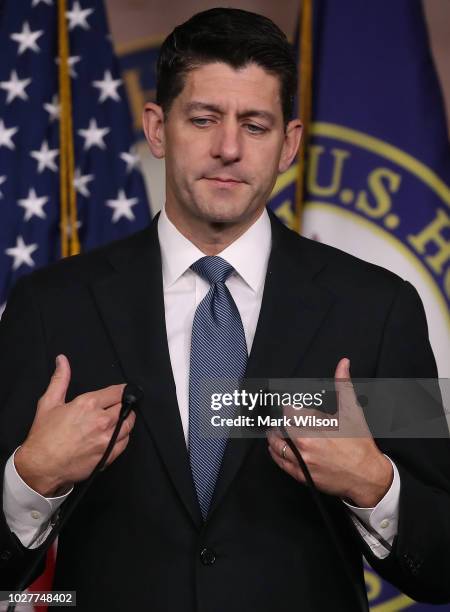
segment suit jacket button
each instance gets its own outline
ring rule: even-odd
[[[9,550],[4,550],[0,552],[0,560],[4,561],[8,561],[11,558],[12,554]]]
[[[216,560],[216,556],[213,550],[204,547],[200,553],[200,559],[203,565],[208,566],[212,565],[214,564]]]

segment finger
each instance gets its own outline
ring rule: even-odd
[[[120,402],[102,410],[100,418],[105,419],[107,425],[107,429],[113,429],[116,425],[120,415],[122,405]]]
[[[335,372],[335,387],[338,397],[339,408],[357,404],[357,400],[351,380],[350,371],[350,360],[347,358],[342,358],[338,363]]]
[[[290,457],[290,461],[297,462],[292,451],[287,444],[286,438],[282,437],[276,433],[272,430],[273,431],[268,432],[267,437],[269,444],[278,454],[282,455],[282,450],[286,444],[286,452],[285,450],[286,457]],[[305,444],[307,441],[307,437],[305,436],[302,438],[290,435],[289,434],[290,439],[299,450],[303,452]]]
[[[340,435],[348,437],[371,437],[364,413],[360,405],[351,380],[350,371],[350,360],[346,358],[342,358],[339,362],[336,368],[335,375],[335,386],[338,400],[339,418],[339,429]]]
[[[274,461],[281,469],[300,482],[306,483],[302,470],[298,466],[298,464],[294,464],[284,460],[278,455],[269,447],[269,452],[271,456]]]
[[[275,449],[278,448],[283,447],[281,446],[285,443],[284,438],[283,438],[279,435],[273,431],[271,431],[267,433],[267,439],[270,446]]]
[[[66,356],[61,354],[56,357],[56,366],[48,387],[42,398],[44,405],[48,407],[52,407],[65,402],[66,394],[71,378],[71,371],[69,362]]]
[[[335,379],[346,381],[351,381],[350,372],[350,360],[347,358],[342,358],[338,363],[335,372]]]
[[[107,461],[105,465],[105,467],[110,465],[126,448],[130,440],[129,435],[121,440],[116,442]]]
[[[118,434],[117,441],[120,441],[126,437],[128,437],[133,429],[136,417],[134,413],[135,412],[131,412],[129,416],[126,418],[124,422],[123,422]]]
[[[286,441],[286,440],[277,436],[272,436],[269,441],[269,449],[278,457],[279,457],[281,462],[291,462],[297,463],[293,453]]]
[[[279,441],[284,441],[284,439],[279,429],[277,428],[268,429],[266,435],[268,440]]]
[[[101,416],[102,419],[107,419],[106,426],[108,430],[114,429],[120,416],[121,408],[122,410],[122,403],[118,403],[102,411]],[[136,417],[134,411],[131,411],[127,418],[123,421],[120,432],[124,424],[126,423],[129,431],[133,428]]]
[[[80,401],[88,399],[94,404],[96,408],[104,409],[108,409],[122,402],[123,391],[126,385],[124,384],[119,384],[117,385],[112,385],[99,390],[86,393],[78,397]]]

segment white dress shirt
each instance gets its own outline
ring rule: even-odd
[[[163,207],[158,222],[158,233],[161,251],[166,326],[169,351],[180,415],[186,442],[188,438],[188,425],[189,371],[191,332],[195,310],[210,288],[210,284],[192,271],[189,267],[205,254],[181,234],[168,218]],[[258,320],[271,246],[271,226],[266,210],[243,235],[221,252],[220,256],[233,266],[234,271],[227,280],[226,284],[236,304],[242,319],[248,350],[250,354]],[[3,493],[3,507],[9,527],[19,538],[24,546],[36,547],[43,541],[51,529],[50,518],[70,493],[60,497],[44,498],[27,485],[16,472],[13,454],[6,463]],[[369,526],[391,545],[397,532],[400,480],[397,468],[393,463],[394,477],[390,489],[375,508],[359,508],[346,504],[361,520],[364,524]],[[359,532],[376,555],[382,559],[390,553],[362,524],[352,517]]]

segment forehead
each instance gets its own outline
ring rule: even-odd
[[[212,104],[229,109],[234,108],[239,111],[249,107],[274,113],[281,112],[280,81],[278,77],[269,73],[256,64],[250,64],[242,68],[236,69],[224,63],[218,62],[205,64],[193,69],[187,73],[183,90],[178,97],[182,106],[194,100]]]

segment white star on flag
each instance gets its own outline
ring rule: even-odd
[[[126,171],[127,173],[131,172],[134,168],[138,166],[139,161],[139,157],[135,152],[133,148],[128,152],[124,152],[120,153],[120,157],[126,164]]]
[[[55,94],[52,99],[52,103],[45,103],[43,106],[45,110],[49,113],[50,122],[53,122],[55,120],[60,118],[60,114],[61,106],[60,107],[58,96]]]
[[[89,125],[88,129],[79,129],[78,134],[85,138],[84,146],[84,150],[88,149],[92,146],[97,146],[102,149],[106,148],[103,138],[110,132],[110,128],[100,128],[98,127],[96,119],[91,119]]]
[[[18,97],[24,100],[28,100],[28,96],[25,91],[25,88],[30,84],[32,80],[30,78],[26,79],[19,79],[16,71],[14,69],[11,73],[9,81],[0,81],[0,88],[7,91],[7,97],[6,102],[7,104],[11,103],[14,99]]]
[[[97,80],[92,82],[92,85],[100,90],[100,93],[98,102],[101,103],[110,98],[116,101],[120,101],[120,96],[117,91],[117,89],[122,83],[122,79],[113,79],[111,73],[108,69],[104,74],[103,80]]]
[[[91,28],[87,22],[87,17],[93,13],[94,9],[91,8],[87,9],[82,9],[80,3],[76,0],[75,0],[71,11],[66,11],[66,15],[69,21],[69,30],[71,30],[78,26],[79,26],[88,31]]]
[[[52,6],[53,2],[53,0],[33,0],[32,5],[33,8],[42,2],[49,6]]]
[[[116,199],[107,200],[106,203],[107,206],[113,209],[112,222],[115,223],[120,219],[124,217],[131,221],[133,221],[135,218],[132,208],[134,206],[138,203],[138,198],[127,198],[124,190],[120,188]]]
[[[1,185],[5,182],[7,177],[5,176],[0,176],[0,185]],[[0,192],[0,199],[4,198],[3,197],[3,195],[1,191]]]
[[[18,127],[6,128],[4,122],[0,118],[0,148],[4,146],[12,150],[15,150],[15,145],[12,140],[12,136],[14,136],[18,131]]]
[[[76,72],[74,67],[76,63],[77,63],[81,60],[81,56],[72,56],[68,58],[68,61],[69,73],[72,78],[76,78],[79,76]],[[59,66],[60,60],[61,59],[57,58],[56,57],[56,62]]]
[[[48,145],[46,139],[42,144],[40,150],[30,151],[30,156],[37,160],[38,164],[38,173],[41,173],[47,168],[55,172],[57,172],[58,169],[55,163],[55,158],[59,153],[58,149],[49,150]]]
[[[82,175],[78,167],[75,172],[74,181],[73,179],[73,184],[78,193],[86,197],[90,197],[90,193],[88,189],[87,184],[93,180],[94,180],[94,174]]]
[[[32,267],[35,265],[34,261],[30,255],[38,249],[38,244],[31,244],[27,245],[20,234],[17,238],[15,247],[12,247],[5,250],[5,254],[6,254],[14,258],[13,266],[13,270],[17,270],[22,264]]]
[[[42,30],[37,30],[33,32],[30,29],[29,22],[24,22],[21,33],[14,33],[10,35],[10,38],[18,43],[19,43],[18,54],[21,55],[28,49],[35,52],[40,52],[40,49],[36,42],[39,37],[43,35],[44,31]]]
[[[38,197],[34,189],[33,188],[29,189],[27,198],[19,199],[17,204],[25,209],[24,221],[28,221],[34,216],[44,219],[46,218],[46,214],[43,210],[44,205],[48,202],[49,198],[48,196],[44,196]]]

